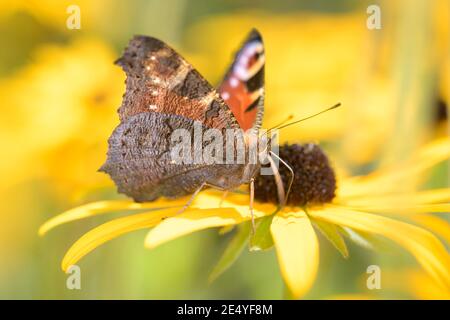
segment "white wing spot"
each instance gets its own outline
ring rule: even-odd
[[[229,93],[225,91],[226,92],[222,92],[221,95],[224,100],[228,100],[230,98],[230,94]]]
[[[157,106],[152,104],[147,107],[151,110],[156,110],[157,108]]]
[[[230,86],[234,88],[238,86],[239,82],[239,80],[234,77],[231,77],[229,81],[230,85]]]

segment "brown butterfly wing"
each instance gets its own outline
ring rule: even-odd
[[[243,164],[229,165],[183,164],[173,163],[170,153],[172,149],[171,135],[175,129],[185,129],[192,133],[195,122],[199,122],[204,129],[211,128],[221,129],[240,128],[232,112],[212,86],[177,53],[161,41],[150,37],[136,36],[130,42],[123,55],[117,62],[126,72],[126,91],[119,112],[121,122],[109,139],[108,158],[100,170],[109,174],[117,186],[119,191],[138,201],[151,201],[161,196],[172,198],[192,193],[204,182],[211,184],[219,183],[225,188],[239,185],[243,168]],[[203,150],[192,150],[194,154]]]
[[[242,165],[209,165],[202,163],[177,163],[172,160],[171,151],[176,143],[171,140],[171,135],[175,129],[184,129],[186,133],[193,137],[194,121],[181,116],[158,113],[141,113],[130,117],[117,127],[109,139],[108,159],[100,170],[109,174],[117,186],[119,192],[128,195],[138,202],[154,200],[161,196],[169,198],[175,198],[193,193],[204,181],[214,186],[223,177],[230,179],[229,177],[241,177]],[[201,147],[191,143],[191,154],[202,152]],[[234,183],[236,182],[224,180],[224,183]]]
[[[238,124],[230,109],[217,92],[190,64],[166,44],[155,38],[144,36],[135,36],[130,42],[123,55],[116,63],[121,66],[126,73],[126,91],[119,112],[120,120],[124,121],[131,116],[141,113],[154,112],[180,115],[195,121],[199,121],[208,127],[220,129],[227,128],[237,128]]]
[[[252,30],[236,55],[222,82],[219,86],[218,90],[220,94],[232,111],[240,126],[244,130],[253,129],[257,130],[261,127],[264,110],[264,77],[265,57],[263,41],[261,36],[257,30]]]

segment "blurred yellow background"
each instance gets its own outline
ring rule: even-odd
[[[450,80],[449,25],[450,6],[447,0],[345,1],[189,1],[185,0],[153,1],[136,0],[90,1],[0,1],[0,31],[2,42],[0,53],[0,137],[2,153],[0,170],[0,298],[98,299],[185,298],[281,298],[284,288],[273,251],[250,254],[246,252],[231,269],[210,285],[206,278],[224,248],[224,242],[214,229],[185,237],[151,251],[143,249],[142,239],[145,231],[136,232],[102,246],[82,261],[82,290],[66,289],[66,276],[60,269],[60,260],[69,246],[84,232],[109,218],[99,217],[66,225],[39,239],[37,228],[47,219],[67,209],[89,201],[120,198],[108,176],[96,171],[105,160],[108,138],[118,121],[117,109],[125,89],[125,74],[113,63],[134,34],[152,35],[168,43],[184,56],[213,84],[218,83],[234,52],[249,30],[254,27],[262,33],[266,48],[266,102],[265,127],[269,127],[292,114],[298,119],[341,101],[343,107],[284,131],[280,140],[294,142],[320,142],[330,154],[331,161],[344,172],[356,174],[405,158],[419,146],[437,136],[448,135],[447,118]],[[424,298],[418,287],[433,284],[416,269],[417,265],[409,256],[395,251],[380,258],[377,253],[350,246],[351,257],[346,261],[324,241],[318,278],[307,298],[326,298],[347,295],[368,295],[378,298]],[[389,271],[389,280],[381,291],[369,291],[362,280],[367,266],[375,263]],[[369,30],[366,25],[368,6],[375,3],[381,7],[381,30]],[[448,186],[448,167],[442,164],[426,182],[430,186]],[[68,5],[79,5],[82,29],[67,29]],[[400,278],[394,274],[396,270],[405,270]]]

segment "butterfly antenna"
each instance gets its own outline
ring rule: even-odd
[[[281,126],[287,122],[287,121],[292,120],[294,116],[291,113],[288,117],[276,125],[272,127],[269,129],[267,130],[269,131],[275,129],[280,126]]]
[[[321,114],[337,108],[341,106],[341,102],[336,104],[328,108],[317,113],[301,119],[285,124],[283,124],[293,118],[293,115],[289,115],[287,119],[283,120],[282,122],[275,126],[262,133],[262,135],[264,135],[268,138],[269,144],[272,139],[272,137],[270,137],[271,132],[276,129],[280,130],[281,129],[298,123],[312,118],[317,116]]]
[[[334,105],[333,106],[319,112],[310,116],[306,117],[296,121],[283,125],[270,129],[269,131],[274,129],[278,129],[279,130],[300,122],[310,119],[317,116],[321,114],[337,108],[342,105],[340,104],[342,103],[338,103]]]

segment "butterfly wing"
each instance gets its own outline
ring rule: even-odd
[[[224,179],[225,187],[227,182],[233,184],[232,177],[242,177],[242,165],[236,164],[214,164],[173,161],[172,152],[180,142],[170,139],[175,129],[184,130],[183,136],[194,137],[194,121],[182,116],[151,112],[153,113],[140,113],[130,117],[116,128],[109,139],[108,159],[100,170],[109,174],[118,188],[119,192],[131,197],[137,202],[152,201],[162,196],[169,198],[175,198],[193,193],[204,182],[215,186],[220,179]],[[196,154],[202,154],[202,146],[192,143],[188,143],[186,151],[192,156]],[[206,130],[206,126],[202,126],[202,130]]]
[[[210,128],[221,129],[240,128],[231,110],[217,92],[196,70],[171,48],[159,40],[144,36],[136,36],[130,42],[123,55],[117,62],[126,72],[126,91],[119,111],[120,123],[109,139],[108,158],[100,170],[109,174],[117,186],[120,192],[132,197],[135,201],[151,201],[161,196],[173,198],[193,193],[204,181],[210,184],[222,181],[223,188],[238,186],[244,165],[210,165],[202,163],[181,164],[173,162],[171,156],[172,145],[171,136],[175,129],[186,129],[193,137],[194,123],[200,122],[203,130]],[[191,154],[201,154],[202,150],[191,150]]]
[[[226,104],[215,89],[182,57],[165,43],[155,38],[144,36],[135,36],[129,43],[122,57],[115,62],[121,66],[126,73],[126,91],[119,112],[120,120],[124,121],[131,116],[141,113],[154,112],[180,115],[195,121],[199,121],[207,127],[220,129],[238,127],[238,123]]]
[[[264,108],[264,78],[265,56],[262,38],[258,31],[254,29],[250,33],[237,53],[222,82],[218,88],[220,94],[232,111],[240,126],[243,130],[252,129],[258,129],[261,127]]]

